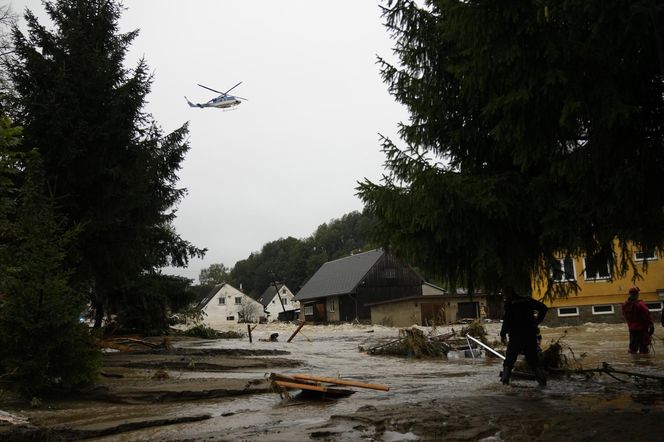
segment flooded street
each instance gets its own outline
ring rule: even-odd
[[[110,441],[163,440],[354,440],[436,440],[441,419],[452,419],[454,410],[465,410],[465,419],[457,423],[459,427],[478,430],[459,434],[455,440],[478,440],[489,436],[501,441],[499,421],[516,410],[533,413],[533,425],[545,428],[552,416],[570,409],[600,413],[627,412],[642,413],[645,407],[651,415],[664,413],[664,404],[661,385],[651,382],[637,388],[632,381],[622,383],[606,375],[586,379],[581,375],[561,380],[551,379],[547,388],[539,389],[534,381],[516,380],[509,386],[502,386],[497,377],[503,363],[499,359],[452,357],[446,359],[424,360],[368,355],[358,350],[397,338],[399,329],[375,326],[305,326],[290,344],[285,342],[295,328],[291,325],[261,325],[254,331],[254,343],[243,340],[208,341],[198,345],[227,348],[276,349],[290,351],[289,358],[301,361],[303,366],[278,371],[283,374],[301,373],[357,380],[363,382],[389,385],[389,392],[360,389],[352,396],[334,401],[282,401],[277,392],[221,399],[149,406],[162,408],[161,413],[171,415],[200,413],[210,414],[213,418],[199,422],[159,427],[115,435],[100,439]],[[589,324],[584,326],[565,328],[542,328],[543,346],[564,336],[562,342],[574,351],[565,354],[581,364],[583,368],[598,368],[605,361],[615,369],[661,376],[664,371],[664,345],[657,335],[664,335],[660,326],[656,330],[654,355],[634,356],[627,353],[627,331],[624,325]],[[255,369],[250,371],[215,373],[220,377],[236,377],[249,380],[267,376],[265,370]],[[497,340],[500,323],[486,324],[490,341]],[[259,342],[274,332],[279,332],[280,342]],[[481,418],[487,413],[498,413],[490,423]],[[446,327],[436,330],[440,335],[451,328]],[[186,378],[186,372],[170,374]],[[462,326],[452,326],[458,332]]]

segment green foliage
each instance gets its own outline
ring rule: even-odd
[[[28,398],[55,389],[65,391],[92,383],[96,377],[99,369],[99,355],[87,326],[79,322],[79,316],[85,307],[85,298],[72,291],[69,285],[70,272],[65,265],[66,251],[78,232],[63,229],[63,223],[54,213],[52,201],[43,195],[42,173],[37,151],[28,154],[28,161],[25,165],[25,183],[21,188],[15,222],[12,226],[12,234],[7,243],[12,249],[12,259],[0,283],[0,291],[3,295],[0,301],[0,372],[14,382],[14,386]]]
[[[199,277],[199,281],[201,285],[213,287],[214,285],[221,284],[230,280],[231,277],[230,274],[231,269],[230,269],[223,264],[213,264],[206,268],[201,270]]]
[[[664,69],[663,56],[664,4],[649,1],[589,0],[474,2],[393,0],[384,5],[386,26],[395,40],[396,65],[381,59],[383,77],[394,97],[409,109],[409,123],[401,126],[402,149],[386,138],[383,143],[389,173],[381,184],[364,181],[358,189],[368,211],[379,219],[376,239],[412,263],[439,275],[447,284],[494,289],[511,286],[528,293],[532,277],[550,277],[549,268],[561,254],[594,256],[601,251],[611,260],[615,275],[625,275],[629,269],[638,272],[625,246],[630,241],[648,250],[664,250],[664,189],[657,180],[664,164]],[[552,294],[550,285],[545,296],[561,295],[571,286],[555,285],[561,292]]]
[[[141,332],[150,335],[158,335],[168,330],[170,324],[168,319],[172,314],[183,310],[195,300],[195,295],[189,288],[191,280],[182,277],[158,274],[147,274],[140,277],[113,293],[113,299],[118,305],[111,305],[111,310],[117,313],[117,321],[123,328]]]
[[[203,324],[198,324],[183,331],[179,333],[184,336],[195,337],[205,339],[218,339],[218,332],[210,327]]]
[[[149,290],[158,287],[144,277],[167,265],[185,266],[191,256],[203,257],[204,252],[181,238],[172,227],[176,207],[186,191],[177,187],[177,173],[188,149],[186,124],[169,134],[164,134],[150,115],[143,111],[152,80],[147,63],[141,59],[132,71],[124,67],[125,56],[138,31],[119,33],[118,22],[123,8],[118,1],[57,0],[43,2],[55,29],[49,30],[28,10],[25,15],[28,30],[25,36],[17,28],[14,33],[15,61],[9,68],[17,93],[16,119],[24,126],[25,146],[34,146],[42,154],[47,184],[57,197],[58,209],[72,226],[80,226],[80,232],[72,244],[67,259],[76,263],[72,280],[77,289],[89,294],[100,320],[104,310],[118,308],[128,292],[145,299],[131,301],[138,305],[146,305],[161,298],[162,294]],[[123,311],[121,317],[133,321],[135,317]],[[154,311],[164,313],[163,303],[157,302],[161,306]],[[147,322],[154,325],[156,320],[153,315]]]
[[[269,285],[276,281],[283,283],[295,292],[327,261],[347,256],[351,253],[372,248],[369,239],[369,233],[373,222],[371,217],[357,212],[353,212],[319,226],[312,236],[304,239],[282,238],[265,244],[260,252],[252,253],[247,259],[238,261],[230,272],[230,279],[226,281],[237,287],[241,284],[244,291],[255,296],[262,294]],[[207,274],[213,269],[209,268],[201,272]]]

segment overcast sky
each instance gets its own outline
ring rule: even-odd
[[[392,60],[392,43],[382,23],[378,0],[280,0],[125,0],[121,31],[140,29],[126,62],[131,67],[143,55],[155,75],[147,109],[167,133],[186,122],[190,122],[190,150],[179,174],[181,186],[189,192],[180,205],[175,226],[183,238],[209,250],[204,260],[193,260],[188,269],[166,269],[169,272],[197,279],[201,269],[218,262],[230,267],[268,242],[290,236],[301,239],[312,234],[319,225],[363,207],[355,195],[357,183],[365,178],[380,180],[384,163],[378,132],[396,139],[397,123],[408,119],[404,109],[388,94],[376,64],[376,54]],[[241,80],[242,84],[231,92],[248,99],[232,111],[190,108],[184,98],[203,103],[216,95],[197,86],[197,82],[223,92]],[[26,7],[44,18],[40,0],[11,0],[12,9],[19,14]]]

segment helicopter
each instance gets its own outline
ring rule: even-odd
[[[245,98],[229,95],[229,92],[241,84],[243,82],[239,82],[225,92],[221,92],[206,86],[199,84],[197,85],[220,95],[205,103],[193,103],[185,97],[186,100],[190,107],[196,107],[201,108],[212,107],[224,109],[228,109],[241,104],[241,100],[248,100]]]

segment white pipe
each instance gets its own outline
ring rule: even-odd
[[[503,360],[506,360],[505,356],[504,356],[488,346],[477,339],[473,337],[468,334],[466,334],[467,339],[471,339],[472,340]]]
[[[470,337],[467,333],[466,337],[469,350],[471,353],[472,358],[475,359],[474,351],[472,347],[468,338]]]

